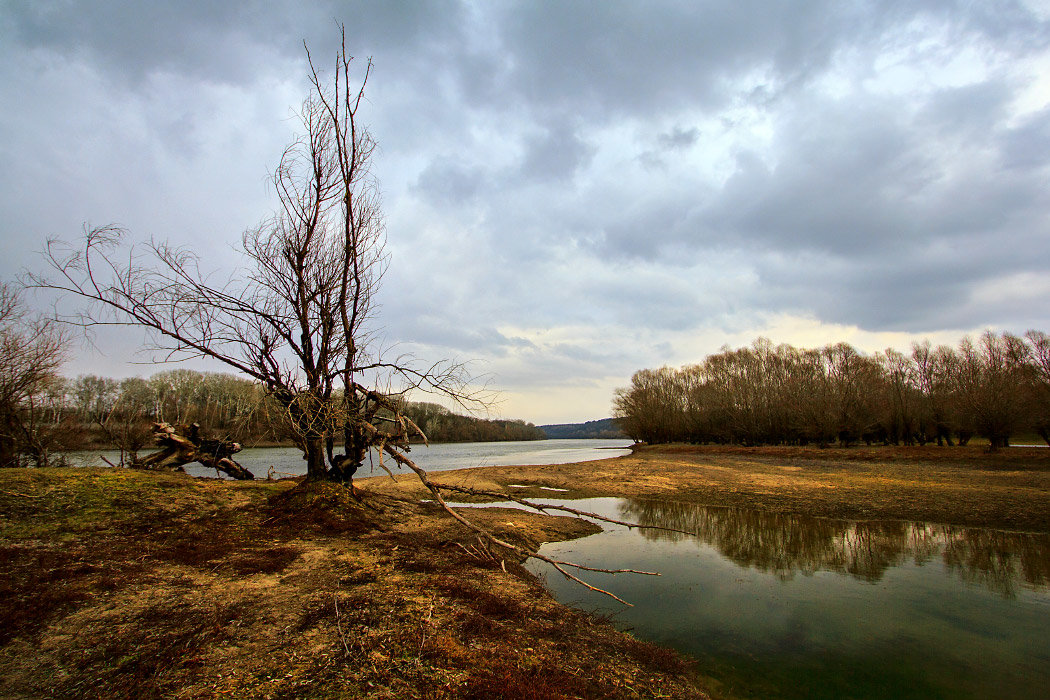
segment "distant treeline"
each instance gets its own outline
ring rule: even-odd
[[[725,349],[698,364],[679,368],[645,369],[634,374],[630,386],[616,391],[615,414],[623,431],[631,438],[650,443],[684,442],[753,445],[857,444],[965,444],[974,436],[986,437],[993,449],[1009,444],[1011,436],[1035,433],[1050,445],[1050,335],[1031,330],[1022,337],[988,332],[975,341],[966,337],[957,347],[931,347],[929,341],[913,345],[909,355],[890,349],[868,357],[844,342],[817,349],[801,349],[760,339],[747,348]]]
[[[36,397],[35,409],[46,430],[57,437],[56,449],[73,449],[124,446],[126,450],[137,451],[150,446],[153,439],[151,426],[154,421],[178,424],[199,423],[206,432],[247,444],[291,443],[291,436],[286,434],[280,410],[259,383],[228,374],[179,369],[157,373],[148,378],[114,379],[86,374],[73,379],[57,377],[48,382],[45,391]],[[437,404],[408,402],[405,413],[435,442],[531,440],[545,438],[544,433],[534,425],[518,420],[489,420],[456,414]]]
[[[456,414],[437,404],[409,402],[405,409],[405,413],[428,437],[433,442],[485,442],[541,440],[546,438],[545,432],[533,424],[518,420],[500,420],[484,419]]]
[[[549,439],[608,439],[623,438],[624,434],[614,418],[606,418],[582,423],[541,425],[540,428]]]

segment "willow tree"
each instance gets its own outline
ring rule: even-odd
[[[186,248],[154,242],[135,249],[124,231],[112,225],[86,230],[82,244],[74,247],[52,240],[45,251],[51,272],[30,278],[33,284],[64,292],[87,303],[65,319],[84,326],[128,325],[148,328],[153,346],[167,360],[208,358],[261,382],[281,407],[306,462],[308,479],[348,481],[371,448],[403,447],[416,429],[400,410],[402,392],[421,387],[468,406],[479,403],[461,364],[452,361],[422,366],[410,358],[385,359],[376,350],[369,330],[378,289],[387,263],[383,219],[371,166],[376,144],[359,115],[372,64],[367,62],[356,81],[344,35],[331,77],[324,79],[307,51],[311,89],[298,114],[302,133],[285,150],[271,178],[279,203],[274,215],[241,236],[244,267],[217,286],[203,270],[200,258]]]

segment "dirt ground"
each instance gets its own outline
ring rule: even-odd
[[[637,448],[632,455],[616,459],[564,465],[501,467],[433,473],[433,481],[511,493],[534,498],[603,496],[646,497],[847,519],[901,519],[1050,533],[1050,448],[1008,448],[992,454],[982,447],[886,447],[835,449],[805,448],[748,448],[681,445]],[[369,487],[385,493],[407,492],[422,493],[419,483],[400,475],[396,485],[388,478],[368,480]],[[563,489],[557,493],[539,487]]]
[[[109,469],[25,470],[0,470],[0,694],[0,698],[602,698],[704,697],[684,660],[675,653],[634,639],[593,618],[561,606],[517,562],[491,556],[462,528],[431,506],[372,492],[356,503],[341,487],[323,486],[301,494],[291,482],[243,483]],[[474,518],[504,538],[526,545],[589,534],[597,528],[582,521],[488,508]]]

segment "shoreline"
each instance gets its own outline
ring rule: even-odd
[[[0,583],[8,603],[0,614],[0,697],[81,696],[88,690],[109,697],[331,697],[478,698],[529,693],[535,698],[654,697],[702,698],[718,684],[697,674],[684,656],[649,643],[559,603],[519,562],[484,550],[472,534],[432,505],[421,503],[422,487],[413,475],[358,480],[365,500],[357,503],[340,487],[320,487],[295,496],[296,480],[239,482],[124,469],[0,469]],[[1050,450],[1018,447],[992,455],[978,448],[832,449],[665,446],[639,448],[627,456],[563,465],[471,468],[432,474],[433,480],[505,492],[510,484],[527,485],[513,494],[541,499],[564,487],[557,499],[602,496],[653,498],[858,520],[888,518],[1050,533]],[[598,526],[567,517],[493,508],[472,510],[469,517],[505,539],[527,546],[591,535]]]

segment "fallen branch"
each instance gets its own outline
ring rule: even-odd
[[[341,618],[338,606],[338,596],[333,594],[334,607],[335,605],[336,619],[338,632],[343,645],[346,657],[350,657],[350,652],[341,624]]]
[[[431,493],[444,510],[464,526],[478,534],[482,540],[512,552],[524,558],[534,558],[549,564],[567,578],[592,591],[606,595],[627,606],[633,605],[607,590],[591,585],[568,571],[563,567],[570,567],[593,572],[614,574],[619,573],[631,573],[643,575],[659,576],[658,572],[653,572],[629,569],[608,569],[588,567],[550,558],[537,552],[530,551],[501,539],[461,515],[447,503],[441,493],[441,488],[429,479],[428,473],[403,454],[387,443],[384,448],[398,463],[412,470]],[[595,515],[599,520],[603,517]]]
[[[274,477],[299,477],[303,475],[301,474],[277,471],[272,464],[269,468],[267,475],[267,480],[270,481],[274,480]]]
[[[624,526],[630,529],[653,529],[684,534],[697,537],[695,532],[654,525],[644,525],[627,521],[623,521],[587,511],[578,510],[567,506],[534,502],[509,493],[477,489],[446,484],[434,483],[436,487],[443,490],[470,495],[495,498],[510,501],[529,508],[545,513],[549,510],[555,510],[569,513],[578,517],[590,518],[601,521]]]
[[[433,610],[435,605],[433,600],[432,600],[425,620],[421,624],[421,638],[417,654],[417,658],[421,657],[426,641],[427,637],[426,633],[427,627],[432,625]]]

